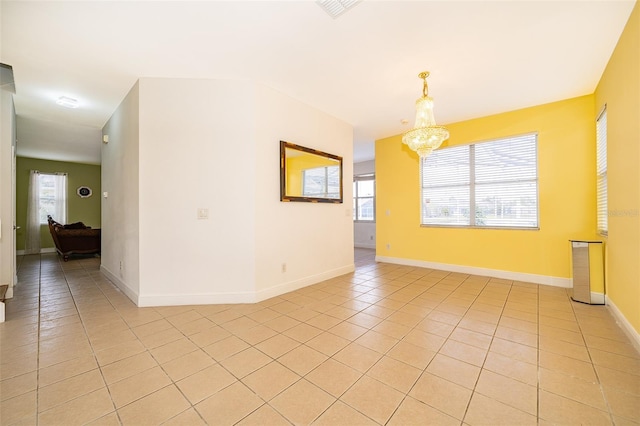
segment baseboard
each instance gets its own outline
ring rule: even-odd
[[[255,293],[255,301],[258,302],[309,286],[327,280],[346,274],[350,273],[355,271],[355,264],[350,264],[345,266],[314,275],[270,287],[259,291]]]
[[[374,249],[376,248],[376,244],[374,243],[370,244],[360,243],[354,243],[354,247],[357,248]]]
[[[133,303],[139,306],[139,297],[138,293],[128,287],[119,277],[114,274],[107,268],[103,265],[100,266],[100,271],[122,291]]]
[[[6,322],[5,321],[5,304],[4,302],[0,302],[0,323]]]
[[[355,271],[355,266],[353,264],[342,267],[293,281],[277,285],[258,291],[229,292],[209,293],[187,294],[169,294],[139,295],[137,305],[141,307],[191,305],[224,304],[254,303],[274,297],[351,272]]]
[[[55,253],[56,251],[55,247],[51,247],[53,248],[41,248],[40,253],[40,254],[49,253]],[[17,250],[16,253],[16,255],[25,255],[25,250]]]
[[[572,288],[572,279],[568,278],[549,276],[534,274],[468,266],[417,260],[382,256],[376,256],[376,261],[381,262],[434,269],[462,273],[519,281],[553,286],[557,287]]]
[[[606,301],[605,296],[603,293],[591,292],[590,296],[591,298],[591,304],[602,305],[606,304]]]
[[[635,329],[614,303],[608,296],[605,296],[606,300],[606,304],[608,308],[611,312],[619,326],[621,327],[624,332],[630,339],[632,343],[636,350],[640,353],[640,333],[637,331]]]

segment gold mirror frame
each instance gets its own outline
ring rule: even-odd
[[[280,141],[280,200],[284,202],[343,203],[343,170],[342,157],[284,141]]]

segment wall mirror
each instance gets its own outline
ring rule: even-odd
[[[280,141],[280,159],[281,201],[343,203],[342,166],[342,157],[287,142]]]

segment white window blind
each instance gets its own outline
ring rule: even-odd
[[[596,137],[597,175],[596,179],[597,185],[597,232],[603,235],[607,235],[608,231],[608,210],[607,187],[607,112],[605,107],[596,122]]]
[[[303,196],[307,197],[326,198],[331,198],[340,199],[340,166],[327,166],[325,167],[320,167],[303,170]]]
[[[537,153],[537,134],[528,134],[493,141],[438,150],[422,161],[422,225],[444,225],[478,227],[538,228]]]
[[[67,205],[67,177],[66,173],[57,173],[53,174],[39,173],[39,187],[38,191],[39,207],[39,219],[41,224],[48,224],[47,216],[50,215],[57,221],[61,223],[66,223]]]

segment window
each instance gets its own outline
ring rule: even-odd
[[[331,166],[312,168],[303,170],[303,196],[307,197],[326,198],[340,198],[340,166],[336,165],[337,166]]]
[[[354,177],[353,188],[353,217],[354,221],[374,222],[375,218],[375,178],[373,174],[367,174]]]
[[[421,162],[422,201],[421,225],[434,225],[471,227],[538,228],[537,153],[537,134],[529,134],[487,142],[441,149],[434,152]]]
[[[66,174],[50,174],[40,173],[38,177],[39,183],[39,219],[41,224],[47,224],[47,215],[51,215],[55,220],[65,224],[66,220],[67,189]]]
[[[608,231],[608,209],[607,186],[607,112],[605,107],[597,119],[596,124],[596,137],[597,175],[596,179],[597,185],[597,232],[603,235],[607,235]]]

